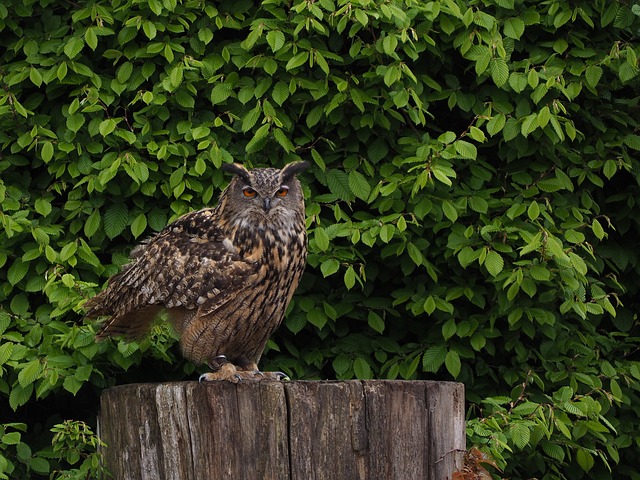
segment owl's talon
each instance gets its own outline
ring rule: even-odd
[[[276,371],[274,372],[259,372],[261,377],[260,380],[281,381],[290,381],[290,377],[286,374],[284,372]]]
[[[198,381],[199,383],[217,380],[217,378],[212,378],[214,375],[214,373],[210,372],[206,373],[204,373],[200,375]]]
[[[288,381],[290,380],[289,376],[284,373],[279,371],[273,372],[262,372],[258,370],[238,370],[236,366],[231,363],[226,363],[221,368],[216,371],[202,374],[199,378],[199,382],[217,381],[221,380],[230,382],[235,384],[247,381]]]
[[[230,363],[225,355],[218,355],[213,359],[208,362],[208,366],[215,372],[221,369],[223,365]]]

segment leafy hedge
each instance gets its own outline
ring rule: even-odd
[[[640,232],[639,36],[640,6],[637,2],[493,0],[265,0],[181,1],[174,0],[61,2],[56,0],[8,0],[0,4],[0,223],[0,478],[82,478],[99,473],[98,439],[92,430],[100,390],[115,383],[195,378],[194,367],[180,359],[172,332],[161,324],[142,343],[92,341],[96,326],[82,319],[82,304],[123,264],[130,247],[187,211],[212,204],[226,181],[218,167],[231,160],[258,167],[309,158],[315,165],[304,177],[310,245],[309,266],[285,323],[270,343],[263,365],[284,370],[294,378],[426,378],[464,381],[469,406],[468,442],[483,449],[509,478],[640,478],[635,470],[640,442],[640,330],[637,317],[640,279],[636,241]]]

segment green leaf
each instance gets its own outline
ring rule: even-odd
[[[214,35],[210,28],[206,27],[205,27],[198,29],[198,38],[206,45],[210,43],[213,39]]]
[[[640,151],[640,135],[634,134],[627,134],[623,139],[624,144],[628,146],[630,148],[637,151]]]
[[[61,250],[59,256],[60,261],[66,261],[70,258],[76,253],[77,249],[77,243],[75,242],[70,242],[65,245]]]
[[[515,18],[509,18],[504,22],[503,31],[505,36],[511,38],[518,41],[523,34],[525,29],[525,25],[524,21],[519,18],[513,17]]]
[[[371,191],[371,187],[368,182],[366,178],[360,173],[354,170],[348,173],[348,183],[350,189],[356,197],[364,201],[368,199]]]
[[[446,354],[445,361],[445,365],[448,371],[452,377],[457,378],[460,373],[461,369],[461,363],[459,355],[455,350],[451,350]]]
[[[530,428],[522,423],[515,422],[509,429],[509,434],[514,444],[521,450],[525,448],[528,444],[530,440],[531,434]]]
[[[455,320],[451,318],[444,323],[442,327],[442,335],[445,341],[450,339],[455,334],[457,330],[457,326]]]
[[[493,136],[500,132],[504,127],[506,122],[506,118],[504,114],[499,114],[494,116],[487,122],[486,129],[489,135]]]
[[[131,231],[134,237],[137,238],[146,230],[147,226],[147,219],[145,213],[140,213],[133,221],[131,224]]]
[[[369,311],[368,316],[368,323],[369,327],[379,333],[383,334],[385,327],[385,323],[382,317],[373,311]]]
[[[470,159],[475,160],[477,157],[477,148],[472,144],[463,140],[457,140],[454,144],[455,149],[458,154],[462,158]]]
[[[372,370],[369,364],[365,359],[361,357],[357,357],[353,363],[353,367],[356,378],[361,379],[369,379],[373,378]]]
[[[452,203],[446,200],[442,202],[442,209],[444,214],[451,222],[455,222],[456,221],[458,217],[458,213],[456,209]]]
[[[356,20],[363,26],[367,25],[369,19],[367,15],[363,10],[359,9],[355,9],[354,13],[355,13]]]
[[[475,351],[480,351],[485,347],[486,343],[486,337],[483,335],[479,333],[474,333],[470,339],[470,344]]]
[[[447,356],[447,350],[445,345],[437,345],[427,349],[423,356],[423,369],[427,372],[436,373],[444,363]]]
[[[608,178],[606,179],[611,179],[615,174],[617,170],[617,165],[615,161],[613,160],[607,160],[604,165],[603,170],[603,174]]]
[[[48,216],[51,213],[52,209],[51,203],[47,200],[42,198],[35,200],[34,207],[36,211],[37,212],[44,217]]]
[[[481,197],[474,196],[469,198],[469,205],[471,208],[473,210],[480,213],[487,213],[489,207],[488,203],[485,199]]]
[[[302,51],[291,58],[287,63],[285,67],[287,71],[297,68],[304,64],[309,58],[309,51]]]
[[[11,432],[4,434],[0,439],[0,444],[9,445],[16,445],[20,443],[21,439],[21,433],[19,432]]]
[[[414,243],[410,243],[407,245],[407,249],[410,257],[414,263],[418,266],[422,265],[424,261],[424,258],[420,249],[413,244]]]
[[[70,59],[73,59],[80,53],[84,46],[84,40],[79,37],[71,37],[65,45],[64,50],[65,55]]]
[[[15,285],[23,279],[27,273],[29,269],[29,263],[24,262],[20,259],[16,259],[9,269],[7,271],[7,279],[11,285]]]
[[[31,67],[30,70],[29,76],[32,83],[38,87],[40,87],[43,81],[43,79],[42,75],[38,69],[34,67]]]
[[[74,395],[76,395],[82,386],[82,382],[77,379],[73,376],[66,376],[63,382],[63,388]]]
[[[388,35],[386,36],[385,36],[382,42],[383,51],[388,55],[392,55],[394,54],[398,44],[398,40],[396,36],[394,35]]]
[[[592,231],[596,237],[600,240],[603,240],[605,236],[605,232],[602,226],[598,220],[594,218],[591,225]]]
[[[97,30],[93,27],[89,27],[85,32],[84,37],[84,39],[87,45],[94,51],[96,50],[98,43],[98,37],[95,30]]]
[[[554,443],[547,441],[542,441],[542,448],[545,453],[550,457],[558,461],[563,461],[565,456],[564,449],[563,451],[562,447]]]
[[[309,111],[306,117],[306,123],[307,127],[311,128],[317,124],[320,120],[322,118],[324,109],[320,104]],[[312,150],[312,152],[314,151],[316,150]]]
[[[295,334],[299,333],[304,328],[307,323],[306,316],[299,312],[294,314],[286,316],[285,323],[288,329]]]
[[[18,381],[21,387],[25,387],[29,384],[33,383],[40,376],[41,372],[41,364],[39,359],[34,359],[26,364],[18,373]]]
[[[278,105],[282,106],[285,101],[289,98],[290,94],[289,88],[287,83],[280,81],[273,87],[272,98]]]
[[[346,287],[349,290],[355,286],[356,278],[356,274],[354,269],[353,266],[349,266],[345,272],[343,280]]]
[[[124,62],[118,69],[116,73],[116,77],[119,83],[124,84],[128,81],[133,71],[133,66],[131,62]]]
[[[71,115],[67,118],[66,125],[68,129],[74,132],[78,132],[85,123],[85,116],[79,113]]]
[[[231,84],[225,83],[218,84],[212,89],[210,97],[211,101],[214,105],[219,104],[223,102],[228,98],[229,98],[233,91]]]
[[[4,364],[10,357],[13,351],[14,345],[14,343],[6,342],[0,345],[0,366]],[[5,329],[2,329],[1,333],[3,333]]]
[[[550,120],[551,116],[551,115],[549,107],[545,105],[538,113],[537,115],[537,119],[538,125],[542,128],[544,128]]]
[[[538,118],[536,112],[524,118],[521,127],[521,133],[525,138],[535,130],[539,127]]]
[[[268,32],[266,36],[267,42],[274,53],[280,50],[284,46],[285,40],[285,36],[283,32],[278,30],[274,30]]]
[[[494,250],[488,252],[484,262],[484,266],[486,267],[488,272],[494,277],[498,275],[502,271],[504,267],[504,260],[502,256]]]
[[[97,231],[101,223],[101,219],[99,210],[94,209],[87,219],[84,226],[84,233],[87,238],[91,238]]]
[[[325,229],[321,227],[317,227],[314,231],[314,238],[317,248],[324,252],[328,250],[329,246],[329,237]]]
[[[326,260],[320,265],[320,269],[324,277],[328,277],[328,276],[332,275],[338,271],[340,264],[336,259],[331,258],[331,259]]]
[[[256,103],[256,106],[248,112],[244,117],[242,121],[242,132],[246,132],[253,128],[262,114],[262,110],[259,103]]]
[[[585,73],[585,77],[587,84],[593,88],[597,86],[602,76],[603,72],[602,68],[596,65],[591,65],[586,68]]]
[[[155,38],[157,34],[157,30],[153,22],[149,21],[145,21],[144,23],[143,21],[143,31],[148,39],[150,39],[150,40]]]
[[[326,170],[326,180],[330,191],[341,199],[347,201],[353,201],[354,196],[349,185],[349,178],[347,173],[343,171],[334,169]]]
[[[389,243],[389,242],[393,237],[395,232],[395,228],[394,225],[390,224],[386,224],[381,227],[379,234],[380,239],[385,243]]]
[[[115,203],[107,209],[103,216],[104,231],[109,238],[114,238],[122,233],[129,222],[127,206],[122,203]]]
[[[533,279],[537,281],[546,281],[550,280],[551,276],[550,272],[547,268],[542,265],[532,265],[531,270],[530,268],[530,273]]]
[[[509,78],[509,68],[505,60],[501,58],[493,58],[489,64],[492,79],[496,86],[500,87],[504,86],[507,82]]]
[[[561,179],[557,178],[547,178],[541,180],[536,183],[536,185],[541,191],[549,193],[554,192],[561,190],[565,188],[565,184]]]
[[[44,141],[42,148],[41,153],[42,160],[46,163],[48,163],[52,160],[54,152],[54,148],[52,142],[48,141]]]
[[[583,448],[578,448],[575,456],[577,462],[581,469],[585,471],[585,472],[589,472],[593,467],[595,463],[593,456],[590,452]]]
[[[535,220],[539,217],[540,212],[540,208],[537,202],[533,201],[529,206],[527,210],[527,214],[530,220],[534,221]]]
[[[99,131],[102,136],[105,137],[112,133],[115,129],[117,125],[118,122],[114,119],[113,118],[109,118],[109,119],[104,120],[100,123],[99,127]]]
[[[34,472],[45,476],[49,474],[51,467],[49,461],[44,458],[38,457],[31,457],[29,460],[29,466]]]
[[[15,384],[11,390],[9,397],[9,404],[11,408],[15,411],[21,406],[28,402],[33,392],[34,387],[34,383],[29,383],[24,387],[19,384]]]
[[[527,77],[523,73],[517,72],[511,72],[509,79],[509,86],[517,93],[521,93],[526,88],[528,84]]]
[[[436,303],[434,297],[430,295],[425,301],[423,307],[426,313],[430,315],[436,310]]]
[[[272,133],[274,138],[283,149],[288,153],[295,152],[296,148],[283,131],[279,128],[274,128]]]
[[[479,258],[479,251],[474,250],[471,246],[464,246],[458,253],[458,260],[461,266],[465,268],[475,261]]]

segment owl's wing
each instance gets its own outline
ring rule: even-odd
[[[88,317],[110,316],[98,334],[98,338],[120,334],[138,336],[146,332],[152,320],[162,308],[177,308],[194,309],[204,303],[216,303],[223,302],[242,288],[247,278],[255,273],[255,263],[242,258],[215,222],[215,210],[206,209],[187,214],[168,226],[157,235],[131,252],[131,262],[118,274],[111,278],[106,289],[85,303]]]

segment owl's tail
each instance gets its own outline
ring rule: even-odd
[[[137,302],[118,302],[119,296],[114,294],[113,288],[109,287],[87,301],[84,306],[87,318],[92,318],[108,317],[102,324],[100,329],[96,335],[98,341],[110,336],[125,336],[131,338],[139,338],[145,335],[150,329],[153,322],[162,309],[162,305],[142,305],[138,308]]]
[[[140,338],[149,332],[152,324],[162,310],[162,306],[150,305],[138,310],[132,311],[122,315],[113,315],[104,322],[96,336],[96,340],[100,341],[108,337],[119,336],[124,336],[130,338]]]

